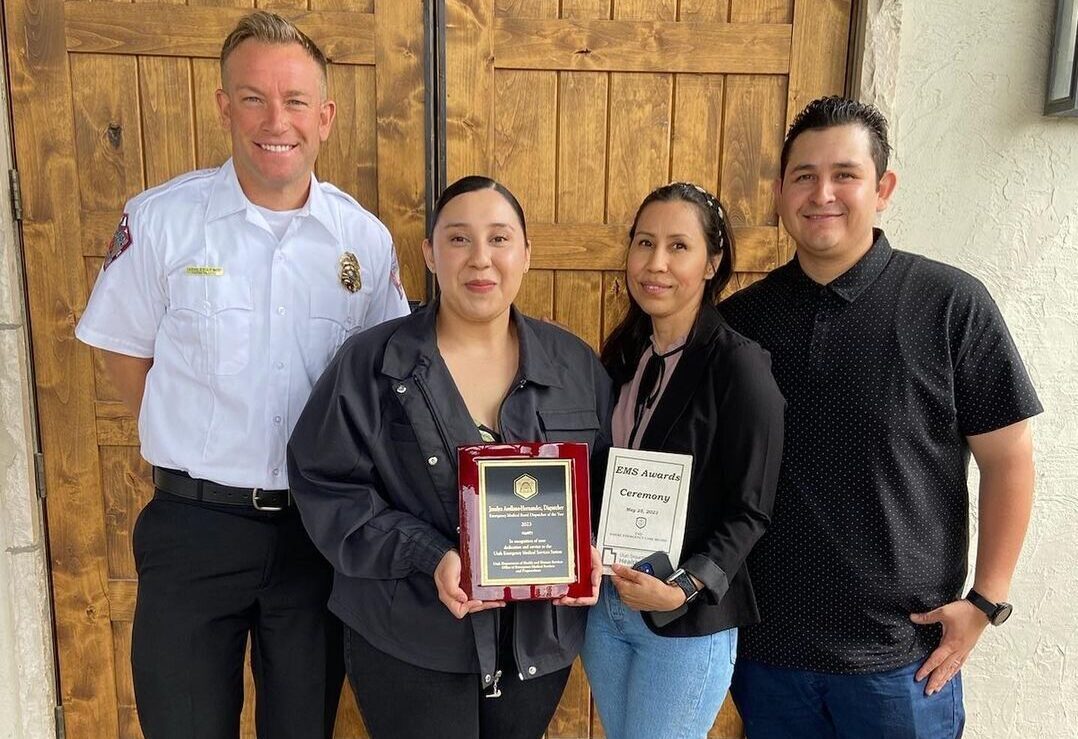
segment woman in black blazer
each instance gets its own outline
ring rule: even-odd
[[[714,308],[733,270],[733,239],[718,199],[693,184],[675,183],[655,189],[641,204],[632,226],[626,264],[630,310],[603,347],[602,360],[620,390],[613,420],[614,446],[689,454],[693,457],[686,527],[678,570],[666,581],[617,564],[603,586],[599,602],[590,613],[582,656],[606,733],[614,739],[657,737],[699,737],[707,734],[728,688],[736,654],[736,628],[759,620],[745,558],[768,525],[781,461],[784,401],[770,373],[769,354],[731,329]],[[659,627],[650,614],[688,606],[683,614]]]

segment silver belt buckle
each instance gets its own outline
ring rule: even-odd
[[[259,499],[259,492],[264,489],[256,487],[252,489],[251,499],[254,508],[259,511],[276,512],[284,510],[284,506],[268,506],[260,504]],[[286,492],[286,502],[289,498],[290,494]]]

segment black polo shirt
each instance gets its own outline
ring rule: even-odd
[[[738,649],[743,657],[782,667],[844,673],[882,672],[920,660],[939,644],[939,627],[912,625],[907,615],[927,611],[958,598],[967,573],[969,436],[996,430],[1039,413],[1043,409],[997,307],[980,281],[955,268],[891,248],[880,230],[870,250],[854,267],[824,287],[809,279],[795,259],[724,302],[720,309],[732,327],[770,351],[774,376],[787,402],[784,454],[772,524],[750,555],[749,564],[763,623],[744,629]]]

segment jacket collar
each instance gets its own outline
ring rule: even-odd
[[[662,449],[670,432],[692,398],[696,395],[704,374],[709,366],[708,356],[715,346],[715,337],[724,322],[715,307],[711,305],[702,305],[683,352],[650,420],[641,439],[641,449]]]
[[[247,198],[238,181],[233,160],[230,158],[219,168],[214,177],[207,212],[206,220],[211,221],[241,212],[247,212],[251,203]],[[297,215],[301,217],[310,216],[324,227],[339,244],[343,241],[340,225],[327,197],[312,172],[308,199]]]
[[[419,366],[429,365],[431,358],[437,355],[436,318],[439,304],[436,300],[419,308],[408,321],[404,319],[388,340],[381,368],[382,373],[396,379],[402,379],[413,374]],[[512,306],[511,317],[517,330],[520,351],[519,366],[517,379],[550,387],[561,387],[562,383],[557,364],[537,335],[529,319]]]

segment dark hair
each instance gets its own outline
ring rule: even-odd
[[[452,200],[458,196],[471,192],[488,189],[495,190],[508,202],[518,217],[525,240],[527,239],[524,211],[516,197],[503,185],[488,177],[476,175],[470,175],[459,179],[447,187],[442,193],[436,202],[428,224],[427,239],[433,239],[433,232],[443,208]]]
[[[723,290],[733,274],[734,240],[724,210],[716,197],[697,185],[683,182],[675,182],[658,188],[647,195],[637,210],[629,234],[629,244],[633,241],[641,214],[648,205],[657,202],[685,202],[695,206],[706,241],[708,260],[718,256],[719,260],[715,273],[705,284],[702,304],[718,305]],[[601,353],[601,361],[617,385],[628,381],[632,376],[652,333],[651,318],[628,293],[629,306],[626,315],[604,342]]]
[[[780,166],[780,177],[784,179],[792,143],[804,132],[810,130],[821,130],[839,126],[854,124],[862,126],[869,134],[871,145],[871,154],[876,170],[877,182],[881,178],[887,169],[891,148],[888,142],[888,123],[882,113],[874,106],[839,96],[830,96],[817,99],[808,104],[794,119],[786,135],[781,153]]]

